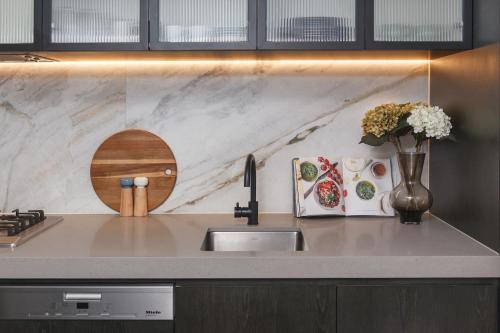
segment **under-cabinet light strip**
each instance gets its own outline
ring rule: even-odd
[[[77,65],[81,64],[104,65],[122,64],[139,65],[154,65],[177,64],[181,65],[194,64],[208,65],[229,64],[239,64],[243,65],[262,64],[302,65],[355,64],[428,64],[430,60],[424,59],[339,59],[330,59],[326,60],[137,60],[95,61],[91,60],[50,62],[36,63],[38,65],[50,66],[57,65]],[[14,65],[11,63],[0,63],[0,66],[5,65]],[[20,65],[24,63],[15,63],[15,65]],[[28,64],[35,64],[33,63],[25,63]]]

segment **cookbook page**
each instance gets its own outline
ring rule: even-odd
[[[303,201],[303,188],[301,180],[300,182],[301,177],[300,170],[300,161],[298,158],[294,158],[292,161],[293,189],[294,211],[294,217],[300,217],[304,214]]]
[[[343,194],[343,182],[340,159],[328,158],[321,156],[311,158],[301,158],[299,167],[300,175],[298,182],[300,190],[299,194],[300,196],[299,202],[302,216],[342,215],[345,215],[345,210]]]
[[[344,178],[344,191],[346,210],[346,215],[394,216],[394,211],[389,202],[389,194],[393,187],[392,178],[391,163],[389,159],[364,158],[342,158],[342,166]]]

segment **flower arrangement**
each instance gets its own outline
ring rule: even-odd
[[[380,146],[386,142],[390,142],[394,144],[398,152],[402,152],[403,148],[401,142],[400,137],[410,134],[414,137],[415,143],[416,151],[420,152],[423,144],[426,140],[434,138],[436,139],[453,138],[450,132],[452,127],[451,118],[444,113],[443,109],[437,106],[430,106],[424,103],[413,103],[397,104],[393,103],[380,105],[368,111],[362,121],[363,136],[360,143],[364,143],[373,146]]]

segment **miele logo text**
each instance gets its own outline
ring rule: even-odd
[[[146,310],[146,315],[157,315],[161,314],[161,311],[155,310]]]

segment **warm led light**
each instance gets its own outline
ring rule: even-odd
[[[341,64],[427,64],[430,60],[420,59],[333,59],[296,59],[292,60],[288,59],[258,60],[236,60],[232,59],[224,60],[219,60],[119,60],[115,61],[111,60],[101,61],[96,60],[70,61],[52,62],[36,63],[36,65],[50,66],[59,65],[105,65],[109,66],[114,64],[118,65],[122,64],[131,65],[194,65],[198,64],[203,65],[219,65],[223,64],[240,65],[271,64],[298,65],[318,65]],[[0,63],[0,66],[13,65],[17,66],[25,64],[33,65],[35,63]]]

